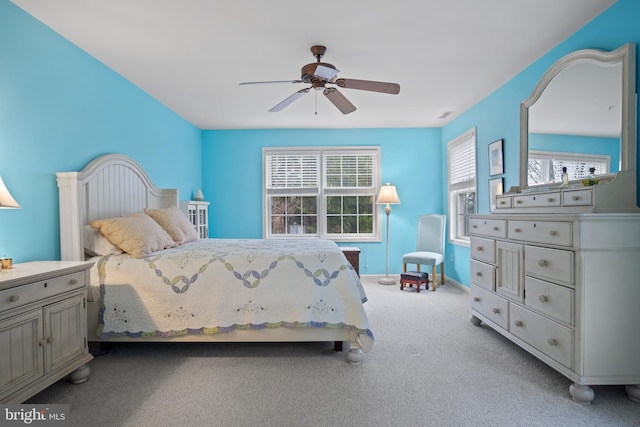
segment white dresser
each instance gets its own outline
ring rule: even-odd
[[[92,262],[58,261],[43,261],[15,264],[12,269],[0,271],[0,403],[20,403],[51,384],[68,375],[71,382],[80,383],[88,380],[89,368],[84,365],[94,357],[88,352],[87,339],[86,294],[89,281],[89,272]]]
[[[590,385],[625,384],[629,398],[640,401],[640,260],[640,213],[564,213],[564,203],[570,212],[576,204],[585,200],[588,207],[594,207],[592,188],[586,188],[498,197],[497,206],[504,206],[491,215],[472,215],[469,224],[471,237],[470,302],[471,322],[477,325],[483,322],[571,379],[570,392],[575,401],[589,403],[596,397]],[[514,200],[524,200],[512,208]]]

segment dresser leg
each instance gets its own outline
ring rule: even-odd
[[[475,315],[471,315],[470,320],[471,323],[475,326],[479,326],[481,324],[481,320],[477,317]]]
[[[590,404],[593,400],[595,396],[593,389],[589,386],[576,383],[574,383],[569,387],[569,391],[574,401],[583,404]]]
[[[87,365],[83,365],[78,368],[69,374],[68,379],[71,383],[76,384],[83,383],[87,381],[90,373],[90,369]]]
[[[633,401],[640,403],[640,384],[635,384],[637,385],[627,385],[626,384],[625,389],[629,398]]]

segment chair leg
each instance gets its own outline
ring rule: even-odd
[[[441,284],[444,285],[445,283],[445,262],[443,261],[440,266],[441,274]]]
[[[436,277],[436,266],[435,263],[432,267],[432,291],[435,291],[438,285]]]
[[[403,263],[403,272],[406,272],[407,270],[407,264],[405,263]]]

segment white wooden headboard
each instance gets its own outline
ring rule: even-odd
[[[56,172],[59,194],[60,230],[61,260],[84,260],[83,226],[94,220],[121,216],[143,211],[144,208],[159,208],[178,206],[178,189],[160,189],[155,186],[141,167],[129,157],[117,154],[109,154],[98,157],[92,161],[79,172]]]

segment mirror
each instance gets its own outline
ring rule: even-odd
[[[545,188],[562,185],[563,166],[567,168],[570,181],[580,181],[593,172],[602,183],[610,180],[620,171],[635,170],[636,136],[635,89],[635,43],[629,43],[614,51],[587,49],[570,53],[553,64],[542,77],[529,98],[521,103],[520,189],[539,187]]]

